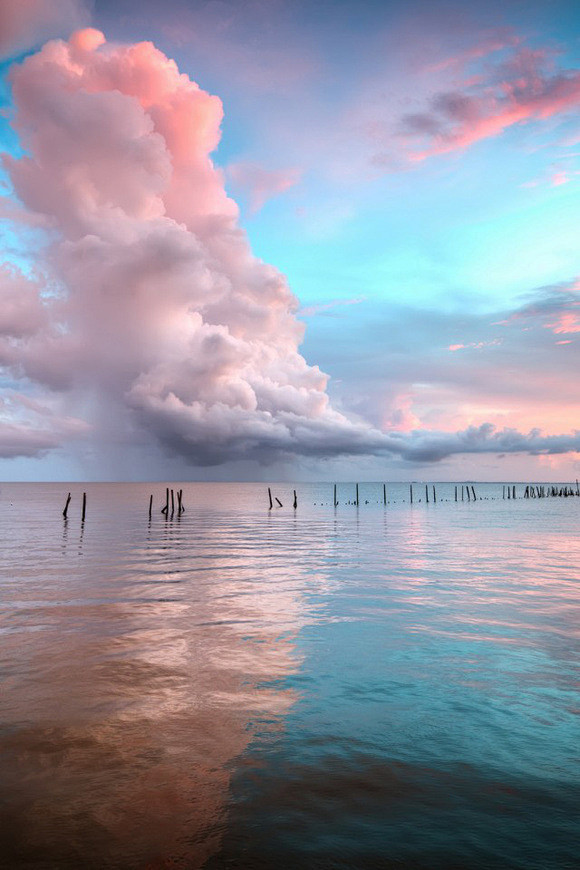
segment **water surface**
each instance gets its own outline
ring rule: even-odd
[[[0,863],[9,868],[320,868],[514,868],[548,870],[578,867],[579,745],[580,498],[503,500],[501,484],[476,486],[478,501],[454,502],[454,486],[437,485],[437,504],[417,485],[410,506],[408,486],[389,485],[385,507],[382,485],[361,484],[356,507],[354,485],[340,485],[335,509],[331,485],[299,485],[296,512],[290,485],[271,485],[284,507],[269,511],[266,487],[260,484],[183,484],[186,513],[166,519],[160,512],[166,488],[159,484],[88,485],[86,523],[80,522],[81,485],[7,483],[0,488],[0,662],[2,685],[0,737]],[[69,488],[73,495],[66,522],[61,514]],[[151,521],[147,518],[150,492],[156,497]]]

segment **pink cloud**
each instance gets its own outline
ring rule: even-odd
[[[299,182],[301,175],[301,171],[295,168],[276,170],[267,169],[254,163],[245,163],[241,162],[232,164],[228,168],[227,173],[236,188],[245,192],[249,198],[250,212],[255,215],[265,204],[269,199],[282,194],[289,190]]]
[[[2,0],[0,7],[0,58],[7,58],[32,47],[51,37],[68,33],[89,21],[89,13],[86,3],[81,0]]]
[[[341,299],[333,300],[327,303],[321,303],[308,306],[301,308],[298,313],[304,317],[311,317],[335,311],[336,308],[346,307],[359,304],[365,301],[365,297],[355,297],[357,298],[345,299]]]
[[[545,323],[545,328],[550,329],[556,334],[569,333],[576,333],[580,332],[580,315],[571,311],[561,313],[555,322]]]
[[[558,114],[575,110],[580,106],[580,72],[576,70],[553,72],[547,70],[547,58],[545,52],[520,49],[510,61],[497,68],[487,82],[470,89],[441,92],[432,99],[428,110],[403,117],[403,132],[406,137],[422,139],[424,147],[409,152],[409,160],[422,161],[429,157],[465,149],[482,140],[499,135],[512,126],[536,120],[545,120]]]
[[[219,142],[222,102],[201,89],[150,43],[111,46],[96,29],[74,34],[68,42],[54,41],[13,69],[11,76],[16,110],[14,125],[27,156],[4,159],[16,192],[27,211],[40,214],[50,223],[52,239],[41,267],[60,292],[46,295],[43,285],[33,286],[21,276],[7,273],[1,361],[16,374],[79,397],[93,395],[96,404],[138,423],[169,449],[201,464],[256,454],[359,452],[380,444],[380,433],[352,422],[331,407],[326,390],[327,376],[298,353],[305,327],[296,317],[297,303],[281,273],[253,256],[237,223],[238,209],[225,192],[223,174],[213,166],[209,155]],[[25,288],[20,298],[13,288],[18,280]]]
[[[449,345],[447,350],[454,351],[471,348],[476,349],[481,349],[485,347],[491,347],[499,345],[502,341],[499,339],[494,339],[485,341],[473,342],[466,344],[458,343]]]
[[[514,47],[522,41],[516,34],[507,29],[499,29],[482,35],[476,44],[461,50],[439,61],[429,64],[426,69],[430,73],[436,73],[455,68],[462,68],[472,62],[509,47]]]

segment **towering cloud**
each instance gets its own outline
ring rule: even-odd
[[[304,360],[298,351],[304,328],[295,316],[296,302],[280,272],[254,257],[237,222],[237,206],[225,193],[223,177],[209,159],[220,138],[221,101],[203,91],[151,44],[109,45],[100,31],[88,29],[74,33],[69,42],[53,41],[12,71],[16,115],[14,124],[27,156],[4,159],[16,192],[28,210],[49,220],[51,243],[45,251],[45,288],[7,271],[4,276],[9,309],[0,351],[3,364],[57,391],[84,391],[124,409],[173,450],[198,463],[213,463],[236,457],[290,452],[315,453],[357,452],[379,446],[380,434],[354,424],[332,409],[326,393],[327,376]],[[24,287],[17,300],[15,285]]]

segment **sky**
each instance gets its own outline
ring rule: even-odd
[[[282,479],[295,480],[573,480],[580,476],[580,250],[577,237],[580,213],[580,13],[576,3],[559,0],[337,2],[144,0],[3,0],[0,21],[0,480]]]

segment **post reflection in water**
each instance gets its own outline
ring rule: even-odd
[[[580,794],[574,770],[577,743],[579,598],[576,568],[580,555],[578,506],[527,502],[455,504],[442,485],[437,504],[402,504],[406,486],[388,488],[397,507],[383,505],[382,487],[365,485],[359,505],[332,505],[332,487],[303,487],[294,512],[290,487],[273,490],[286,507],[269,511],[262,487],[251,485],[185,485],[185,515],[146,515],[151,485],[89,486],[90,513],[82,527],[73,514],[61,525],[62,486],[13,485],[0,505],[0,532],[7,543],[1,561],[0,661],[2,680],[0,855],[8,868],[119,868],[334,867],[482,868],[561,870],[575,865],[574,816]],[[154,504],[164,501],[165,484],[159,485]]]

